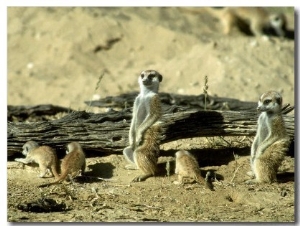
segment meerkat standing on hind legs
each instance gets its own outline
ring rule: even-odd
[[[47,173],[48,172],[52,173],[52,175],[56,178],[58,178],[58,161],[57,156],[55,150],[48,146],[42,145],[44,146],[39,146],[38,142],[32,141],[28,141],[23,145],[22,150],[23,148],[22,154],[26,156],[26,158],[17,158],[14,160],[24,164],[35,163],[39,164],[39,168],[41,172],[40,171],[39,177],[44,178]]]
[[[278,92],[270,91],[263,94],[262,95],[259,100],[257,110],[261,112],[257,124],[258,126],[255,138],[251,147],[251,156],[250,163],[252,171],[247,174],[255,177],[255,180],[248,180],[247,183],[257,182],[266,183],[270,183],[278,181],[276,176],[277,171],[283,160],[289,147],[290,143],[290,139],[287,133],[281,111],[282,107],[282,97]]]
[[[201,172],[197,161],[194,156],[187,151],[181,150],[176,152],[175,157],[176,155],[176,161],[175,174],[178,174],[178,181],[174,181],[174,184],[184,184],[183,179],[186,178],[191,178],[195,180],[200,184],[205,184],[205,186],[211,190],[214,190],[211,180],[209,171],[206,175],[206,179],[201,176]]]
[[[140,88],[140,92],[134,102],[132,118],[129,133],[129,146],[124,149],[123,153],[127,161],[134,164],[137,168],[142,170],[144,174],[133,179],[133,182],[138,182],[143,181],[152,176],[154,176],[157,170],[157,163],[159,155],[159,147],[161,136],[161,131],[162,131],[159,120],[162,114],[160,99],[158,95],[159,84],[162,80],[162,75],[154,70],[145,70],[139,75],[138,81]],[[126,169],[131,169],[127,165]]]
[[[85,171],[86,163],[85,155],[80,144],[77,142],[72,142],[67,145],[67,147],[66,156],[62,159],[61,166],[61,173],[60,175],[54,182],[46,184],[41,185],[38,187],[44,187],[59,183],[68,178],[71,179],[77,176],[81,173],[83,175]]]

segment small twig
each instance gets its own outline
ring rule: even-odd
[[[93,178],[98,179],[104,181],[118,181],[115,179],[110,179],[99,177],[89,176],[85,176],[83,177],[89,178]]]
[[[162,207],[148,206],[150,205],[142,204],[133,204],[132,207],[144,207],[154,209],[162,209]]]
[[[204,96],[204,108],[205,112],[207,108],[207,99],[208,93],[207,95],[208,85],[208,78],[206,75],[205,77],[203,90]]]
[[[230,182],[231,184],[236,176],[236,174],[238,170],[241,166],[242,165],[238,166],[234,172],[233,176]]]
[[[98,196],[96,188],[92,187],[91,191],[92,189],[92,192],[96,193],[95,194],[97,199],[98,198],[100,197]]]
[[[166,168],[168,179],[170,175],[170,160],[168,160],[166,164]]]
[[[98,89],[103,78],[105,74],[106,70],[104,70],[100,75],[97,82],[94,92],[96,92]],[[92,102],[92,100],[90,100],[90,102],[88,106],[88,109],[90,109]]]
[[[236,176],[237,171],[238,171],[241,166],[240,164],[239,167],[237,161],[238,155],[235,155],[233,151],[233,155],[235,160],[236,168],[233,174],[233,176],[230,182],[231,184]]]
[[[224,141],[230,146],[231,146],[231,143],[226,140],[223,136],[220,136],[220,138]]]

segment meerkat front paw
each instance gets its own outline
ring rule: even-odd
[[[251,180],[247,180],[246,179],[245,184],[250,185],[252,185],[258,183],[257,180],[253,179],[249,179]]]
[[[142,136],[138,135],[136,139],[136,145],[139,146],[142,142]]]
[[[140,182],[144,180],[143,177],[139,176],[135,177],[132,181],[133,182]]]
[[[144,174],[146,175],[141,175],[136,177],[131,181],[133,182],[140,182],[144,181],[148,178],[152,176],[151,174]]]
[[[248,176],[252,179],[256,178],[255,177],[254,173],[251,171],[249,171],[246,173],[247,175]]]
[[[128,170],[137,170],[138,169],[136,165],[130,164],[129,164],[124,167],[124,168]]]

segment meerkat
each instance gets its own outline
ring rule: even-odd
[[[49,185],[57,184],[61,182],[66,179],[71,179],[77,176],[81,173],[83,175],[85,171],[86,163],[85,155],[80,144],[77,142],[72,142],[67,145],[67,147],[66,156],[62,159],[61,166],[61,173],[60,175],[54,182],[38,186],[40,187],[51,186]]]
[[[160,99],[158,93],[159,85],[163,78],[161,74],[154,70],[145,70],[139,75],[138,81],[140,88],[140,92],[134,102],[132,117],[129,133],[129,146],[124,149],[123,152],[126,160],[133,164],[145,174],[143,174],[133,179],[133,182],[138,182],[143,181],[150,177],[155,175],[157,171],[157,163],[159,155],[159,147],[161,136],[161,128],[159,120],[162,114]]]
[[[184,150],[181,150],[176,152],[175,157],[176,157],[176,161],[175,174],[178,174],[178,181],[175,181],[172,183],[177,184],[182,184],[184,183],[183,179],[186,178],[190,178],[196,181],[200,184],[204,184],[205,186],[211,190],[214,190],[211,180],[209,171],[204,179],[201,175],[201,172],[197,161],[195,157],[189,152]]]
[[[230,34],[231,30],[236,26],[243,25],[247,27],[253,35],[257,36],[261,36],[267,33],[275,32],[276,35],[280,37],[284,37],[286,32],[287,22],[286,17],[281,13],[273,13],[275,14],[270,13],[265,9],[261,7],[225,7],[221,12],[220,18],[224,28],[224,34]]]
[[[42,145],[44,146],[40,146],[37,142],[33,141],[28,141],[23,145],[22,150],[22,154],[27,157],[25,158],[16,158],[15,161],[23,163],[23,164],[36,163],[39,165],[40,172],[39,177],[43,178],[48,173],[46,172],[50,172],[55,178],[58,178],[59,174],[58,173],[58,161],[57,156],[55,150],[48,146]]]
[[[223,27],[223,34],[229,35],[235,27],[247,34],[250,34],[255,36],[270,35],[274,35],[278,36],[282,38],[288,35],[287,22],[286,16],[282,13],[270,13],[266,8],[260,7],[221,7],[221,9],[216,9],[212,7],[203,7],[185,8],[181,8],[181,12],[182,11],[195,14],[204,13],[208,13],[219,20]]]
[[[283,160],[285,156],[290,144],[290,140],[288,135],[286,131],[284,120],[281,113],[282,105],[282,97],[278,92],[274,91],[269,91],[263,94],[262,94],[258,102],[257,110],[261,112],[258,119],[257,124],[258,125],[257,132],[251,147],[251,155],[250,162],[252,173],[255,178],[254,180],[248,180],[247,183],[251,182],[255,182],[268,183],[276,182],[277,176],[276,178],[277,171]]]

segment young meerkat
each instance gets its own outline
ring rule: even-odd
[[[57,184],[61,182],[66,179],[71,179],[77,176],[81,173],[82,174],[84,174],[86,165],[86,162],[85,155],[80,144],[77,142],[72,142],[67,145],[67,147],[66,156],[62,159],[61,166],[61,173],[60,175],[54,182],[38,186],[40,187],[51,186],[49,185]]]
[[[287,21],[285,16],[281,13],[270,13],[265,9],[261,7],[226,7],[221,11],[220,18],[223,25],[225,34],[229,34],[233,28],[237,26],[240,28],[243,26],[248,28],[253,35],[257,36],[261,36],[268,33],[272,33],[272,31],[276,35],[280,37],[284,37],[287,30]]]
[[[159,85],[163,78],[161,74],[154,70],[145,70],[139,75],[138,81],[140,88],[140,92],[134,102],[131,125],[129,132],[129,146],[124,149],[123,153],[127,161],[134,164],[139,169],[141,169],[144,174],[133,179],[133,182],[138,182],[143,181],[152,176],[154,176],[157,170],[157,163],[159,155],[159,147],[161,136],[161,128],[159,120],[162,114],[160,99],[158,93]]]
[[[257,122],[258,128],[253,142],[251,148],[251,156],[250,163],[253,174],[255,178],[254,180],[248,180],[247,183],[258,182],[265,183],[269,183],[276,182],[277,176],[276,178],[277,171],[283,160],[289,147],[290,143],[290,139],[286,131],[284,120],[281,113],[282,105],[282,97],[278,92],[274,91],[270,91],[263,94],[262,95],[259,100],[257,110],[261,112]]]
[[[57,156],[55,150],[48,146],[42,145],[44,146],[40,146],[37,142],[33,141],[28,141],[23,145],[22,150],[23,148],[22,154],[27,157],[25,158],[17,158],[14,160],[24,164],[35,163],[39,165],[40,172],[39,177],[43,178],[48,173],[46,172],[50,172],[55,178],[59,178],[58,170],[58,161]]]
[[[186,178],[190,178],[196,181],[200,184],[204,184],[205,186],[211,190],[214,190],[211,180],[209,171],[206,175],[206,179],[201,176],[201,172],[198,163],[196,159],[192,154],[187,151],[183,150],[181,150],[176,152],[175,157],[176,157],[176,161],[175,174],[178,174],[178,181],[175,181],[172,183],[177,184],[184,184],[183,179]]]

